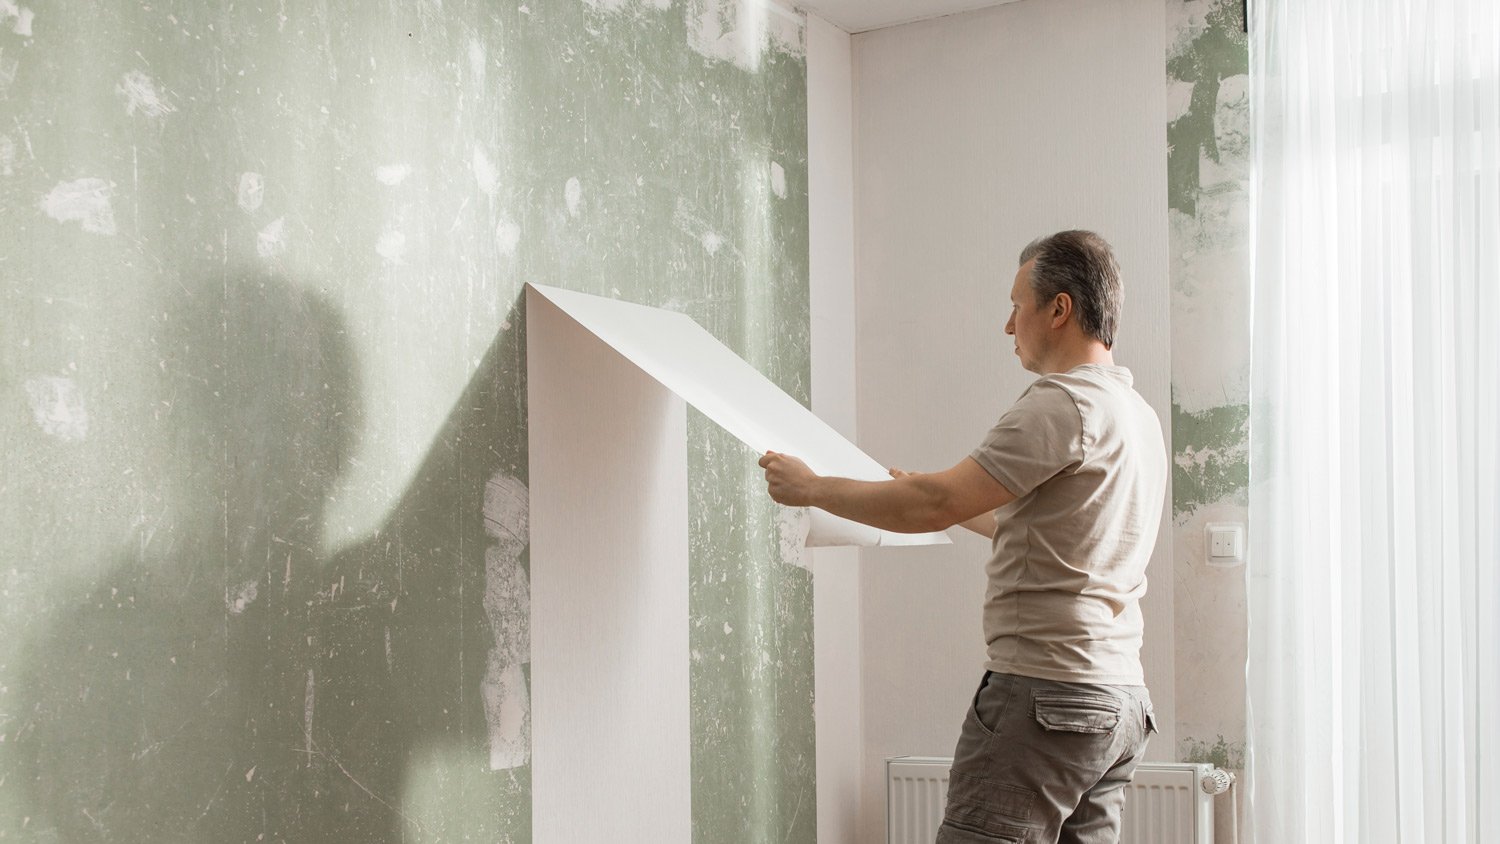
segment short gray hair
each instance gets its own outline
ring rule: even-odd
[[[1090,231],[1070,230],[1038,238],[1023,248],[1019,260],[1020,266],[1035,259],[1030,282],[1039,307],[1043,306],[1061,293],[1069,294],[1081,328],[1108,348],[1114,345],[1123,298],[1120,270],[1109,244],[1100,236]]]

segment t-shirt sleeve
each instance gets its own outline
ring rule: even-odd
[[[1074,401],[1064,388],[1044,380],[1033,385],[1000,419],[970,456],[1016,497],[1024,497],[1044,482],[1064,471],[1074,469],[1082,462],[1082,419]]]

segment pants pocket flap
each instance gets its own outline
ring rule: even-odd
[[[1037,690],[1032,693],[1036,721],[1047,730],[1083,733],[1108,733],[1115,729],[1120,719],[1121,701],[1117,698],[1096,694]]]

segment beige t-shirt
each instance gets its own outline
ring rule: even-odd
[[[1050,680],[1138,686],[1144,683],[1139,656],[1143,627],[1139,600],[1146,590],[1146,568],[1155,543],[1164,502],[1168,467],[1161,427],[1156,413],[1132,387],[1132,374],[1124,367],[1088,364],[1037,379],[1002,417],[971,457],[1018,498],[995,512],[998,523],[989,564],[984,618],[989,670]]]

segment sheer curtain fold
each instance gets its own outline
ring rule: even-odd
[[[1295,842],[1500,842],[1500,506],[1500,83],[1500,2],[1490,0],[1256,0],[1252,30],[1254,314],[1253,320],[1248,699],[1250,727],[1247,840],[1264,844]]]

